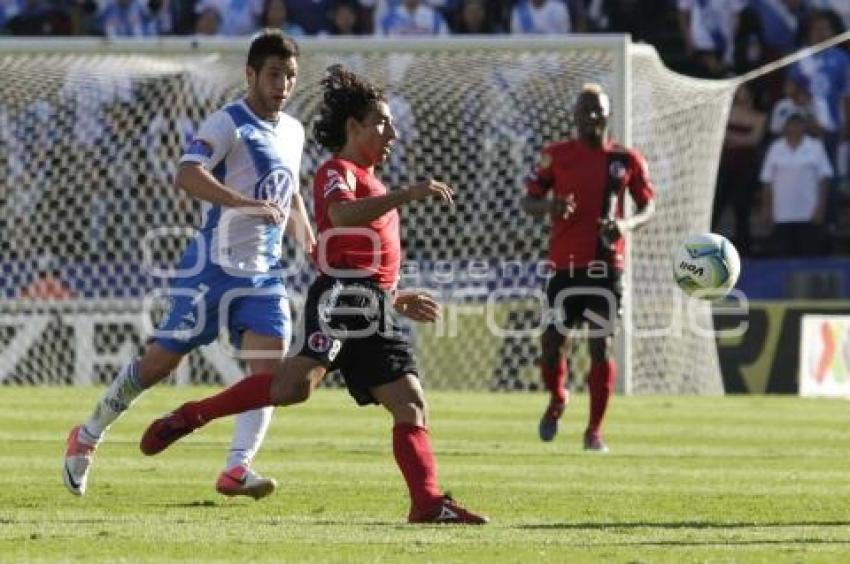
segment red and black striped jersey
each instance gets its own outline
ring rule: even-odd
[[[576,204],[575,212],[567,218],[554,218],[550,235],[549,258],[558,270],[586,267],[595,261],[601,260],[618,269],[622,269],[625,243],[622,238],[610,245],[600,239],[600,220],[604,218],[622,218],[625,193],[629,192],[638,206],[642,207],[655,196],[655,189],[650,180],[646,161],[638,151],[626,148],[611,141],[605,142],[602,147],[592,147],[578,139],[550,144],[543,149],[533,172],[526,182],[527,193],[533,197],[544,197],[551,189],[554,197],[565,199],[572,194]]]

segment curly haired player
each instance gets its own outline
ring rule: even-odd
[[[360,406],[376,403],[385,407],[393,417],[392,443],[394,456],[408,487],[411,499],[409,523],[484,524],[488,519],[466,509],[438,488],[436,464],[429,435],[427,407],[410,343],[402,333],[397,318],[399,314],[420,322],[433,322],[439,314],[439,305],[426,293],[396,291],[401,260],[398,206],[432,197],[451,204],[453,190],[442,182],[428,180],[390,192],[374,174],[374,167],[386,159],[397,136],[389,106],[382,91],[340,66],[333,66],[321,83],[324,89],[320,120],[313,126],[316,139],[334,155],[319,167],[314,180],[315,213],[319,232],[316,259],[321,274],[309,289],[305,306],[305,337],[301,350],[274,373],[251,376],[220,393],[200,401],[183,404],[176,411],[151,423],[139,444],[144,454],[153,455],[213,419],[269,405],[284,405],[306,401],[328,371],[340,370],[350,393]]]

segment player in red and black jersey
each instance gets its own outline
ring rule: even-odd
[[[523,210],[537,217],[549,216],[552,222],[548,255],[556,270],[546,289],[552,318],[542,338],[542,379],[551,396],[550,402],[539,423],[540,440],[551,441],[557,432],[558,422],[569,400],[566,389],[567,365],[563,351],[567,343],[568,330],[587,322],[590,330],[588,347],[592,360],[588,383],[591,404],[589,421],[583,438],[586,450],[608,451],[601,437],[601,425],[616,378],[616,366],[612,356],[612,340],[620,310],[625,233],[644,224],[653,215],[655,190],[650,180],[645,159],[635,150],[620,146],[606,136],[611,102],[599,85],[586,85],[578,96],[573,110],[578,139],[550,144],[543,149],[533,173],[526,181],[527,192],[521,203]],[[624,202],[627,191],[636,204],[636,212],[628,218],[624,218]]]
[[[213,419],[268,405],[286,405],[305,401],[329,371],[339,369],[353,398],[361,405],[376,403],[384,406],[393,416],[392,450],[410,492],[411,504],[408,520],[412,523],[486,524],[487,519],[464,508],[438,488],[435,460],[429,436],[427,408],[411,346],[400,330],[399,315],[421,322],[435,322],[440,307],[428,293],[397,291],[401,254],[398,207],[413,201],[434,197],[451,204],[453,189],[438,181],[428,180],[390,192],[374,174],[374,167],[386,159],[397,136],[392,116],[383,92],[340,66],[333,66],[322,83],[324,88],[323,107],[313,132],[319,143],[334,153],[333,157],[319,167],[314,182],[314,197],[319,236],[315,259],[321,274],[309,289],[304,310],[304,342],[296,356],[286,359],[280,373],[250,376],[215,396],[183,405],[174,412],[153,422],[142,437],[141,448],[146,455],[155,454]]]

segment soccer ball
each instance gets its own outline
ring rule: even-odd
[[[713,232],[688,236],[675,252],[673,266],[674,279],[680,288],[688,295],[704,299],[717,299],[726,295],[736,283],[740,273],[740,259],[736,249],[727,239]]]

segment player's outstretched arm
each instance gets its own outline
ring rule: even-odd
[[[306,208],[299,192],[293,194],[291,206],[291,211],[286,228],[287,234],[295,239],[306,253],[311,253],[316,243],[316,238],[310,223]]]
[[[365,225],[395,208],[407,203],[432,197],[439,198],[447,203],[452,204],[453,189],[444,183],[429,179],[384,195],[334,202],[329,205],[328,214],[335,227],[351,227]]]
[[[281,223],[283,218],[283,211],[276,203],[248,198],[218,181],[212,174],[201,165],[196,163],[183,163],[178,170],[175,182],[177,186],[185,191],[194,198],[225,207],[238,208],[253,208],[252,213],[266,218],[270,223]]]

